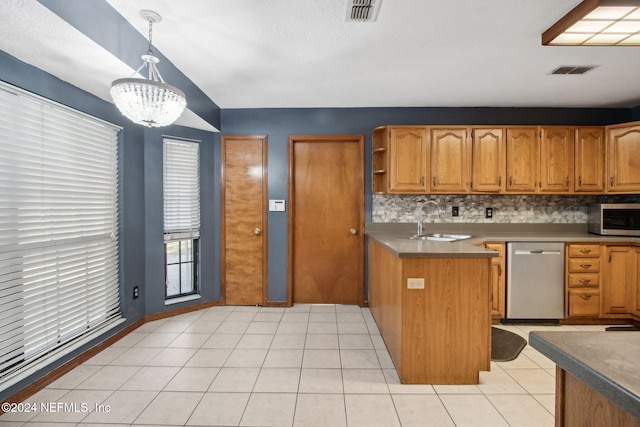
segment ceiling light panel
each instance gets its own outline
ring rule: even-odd
[[[542,34],[542,45],[579,46],[629,46],[640,45],[640,0],[585,0]]]

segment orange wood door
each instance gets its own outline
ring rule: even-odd
[[[363,304],[363,271],[364,265],[363,210],[364,198],[363,175],[363,136],[336,135],[332,136],[292,136],[289,140],[289,165],[290,169],[289,202],[289,302],[307,303]]]
[[[605,190],[605,162],[604,158],[605,148],[604,128],[600,127],[593,128],[579,128],[576,130],[575,153],[575,162],[574,183],[576,192],[596,192],[603,193]]]
[[[430,131],[431,188],[431,192],[459,193],[463,193],[468,192],[471,168],[471,163],[470,146],[467,139],[467,127],[460,128],[432,128]]]
[[[266,298],[266,211],[266,137],[258,136],[222,136],[221,141],[223,164],[222,162],[221,263],[224,303],[234,305],[256,305],[263,304]]]
[[[520,193],[535,192],[538,185],[540,153],[540,148],[537,128],[533,127],[518,127],[514,128],[507,128],[506,155],[506,167],[508,180],[506,184],[506,191]]]
[[[569,192],[573,187],[574,145],[575,147],[575,129],[570,127],[542,127],[541,132],[540,162],[540,191],[545,192]]]
[[[504,129],[500,128],[473,128],[471,142],[472,146],[472,191],[479,192],[499,192],[504,189],[503,177],[505,173],[505,160]]]

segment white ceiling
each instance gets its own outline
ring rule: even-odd
[[[222,108],[388,107],[632,107],[640,105],[640,47],[547,47],[540,44],[541,33],[576,5],[581,0],[383,0],[375,23],[349,23],[344,19],[348,0],[106,0],[146,37],[148,25],[139,15],[140,9],[151,9],[163,16],[162,22],[154,26],[154,46],[168,58],[212,100]],[[106,100],[111,80],[131,75],[131,69],[35,0],[3,0],[0,9],[0,49]],[[550,75],[551,71],[561,65],[592,65],[598,67],[584,75]],[[208,124],[194,114],[187,114],[180,124],[206,129]]]

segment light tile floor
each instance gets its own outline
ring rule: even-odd
[[[35,405],[36,411],[0,415],[0,426],[161,426],[320,426],[324,427],[459,426],[553,426],[555,364],[528,345],[514,362],[492,363],[491,372],[481,372],[479,385],[466,386],[401,384],[369,309],[345,305],[296,305],[290,308],[215,307],[145,324],[27,400]],[[603,330],[604,326],[502,326],[527,338],[530,330]],[[43,411],[40,404],[48,402],[58,411]]]

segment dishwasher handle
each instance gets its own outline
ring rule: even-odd
[[[561,251],[557,250],[515,250],[513,255],[541,255],[539,254],[546,255],[561,255]]]

